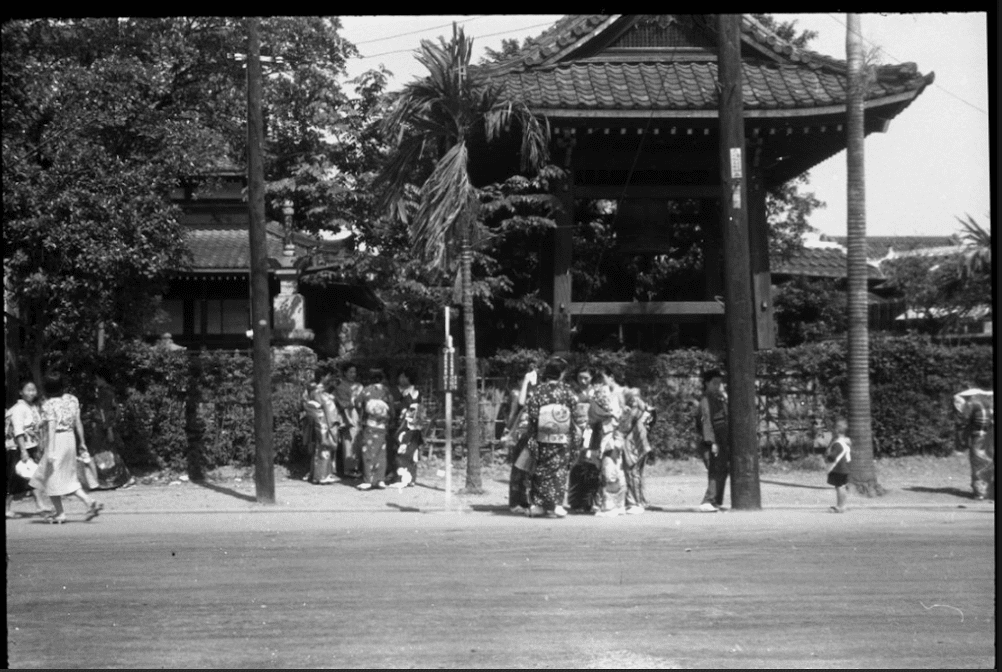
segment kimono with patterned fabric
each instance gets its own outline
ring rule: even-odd
[[[577,398],[571,388],[559,381],[547,381],[538,386],[533,396],[527,401],[526,408],[530,434],[529,445],[534,461],[531,496],[532,503],[550,511],[563,504],[570,463],[579,448],[578,432],[572,420],[577,404]]]
[[[619,423],[619,431],[623,437],[623,470],[626,482],[626,496],[625,503],[627,507],[648,506],[644,491],[643,469],[648,457],[652,451],[648,438],[648,432],[655,419],[654,409],[637,396],[628,399],[626,407]]]
[[[597,508],[601,481],[600,465],[601,461],[601,453],[596,446],[590,444],[595,431],[589,422],[589,415],[592,405],[603,389],[608,390],[604,385],[592,385],[579,392],[574,422],[583,441],[575,464],[571,467],[567,494],[569,507],[573,510],[587,512]]]
[[[378,383],[364,387],[357,400],[357,404],[362,420],[361,444],[362,462],[362,481],[374,486],[385,479],[387,460],[387,433],[392,417],[392,398],[389,390],[385,385]]]

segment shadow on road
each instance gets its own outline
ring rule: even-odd
[[[951,487],[933,488],[921,486],[913,486],[911,487],[904,488],[904,490],[916,492],[943,494],[951,495],[966,499],[974,499],[973,493],[967,490],[963,490],[955,487]]]
[[[765,483],[790,487],[804,488],[808,489],[827,490],[831,489],[831,486],[824,486],[808,485],[763,479],[759,479],[761,483]]]
[[[521,514],[513,514],[507,506],[503,505],[469,504],[470,508],[471,509],[476,512],[481,512],[490,513],[494,515],[517,516],[525,517]]]
[[[421,509],[416,507],[404,506],[392,502],[388,502],[385,504],[389,507],[397,509],[401,512],[421,512]]]
[[[253,503],[257,501],[256,497],[239,492],[229,488],[201,481],[197,482],[194,482],[194,484],[207,489]]]

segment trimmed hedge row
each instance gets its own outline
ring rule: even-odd
[[[187,471],[195,478],[212,468],[228,464],[251,465],[254,457],[251,361],[244,353],[213,352],[189,353],[168,352],[138,344],[118,353],[109,371],[121,399],[117,423],[125,461],[137,468]],[[993,387],[994,353],[990,345],[940,346],[921,336],[887,337],[876,335],[871,342],[871,389],[875,454],[879,457],[949,454],[955,445],[951,396],[969,386]],[[679,458],[693,455],[696,445],[692,413],[701,391],[701,371],[724,365],[714,353],[696,350],[680,350],[661,354],[615,351],[592,351],[572,354],[569,358],[572,368],[608,366],[622,383],[638,387],[659,413],[650,438],[659,457]],[[774,425],[807,420],[815,428],[846,412],[846,360],[844,343],[831,341],[757,353],[760,402],[776,410]],[[289,465],[305,458],[300,446],[299,398],[305,383],[316,375],[336,374],[344,360],[317,361],[311,350],[277,352],[273,359],[274,444],[276,463]],[[529,367],[546,359],[544,350],[504,351],[479,363],[479,371],[491,385],[511,387]],[[364,376],[369,368],[382,368],[392,374],[405,367],[416,371],[424,387],[431,382],[435,369],[435,356],[352,359]],[[803,440],[761,440],[764,458],[797,458],[815,449],[812,434],[801,425],[793,433]],[[791,388],[812,390],[810,394],[800,393],[795,403],[811,407],[798,415],[782,397]],[[457,415],[462,415],[463,394],[456,394]],[[76,380],[86,381],[84,367],[78,367]],[[86,409],[88,395],[80,395]]]

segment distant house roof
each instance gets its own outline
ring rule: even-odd
[[[787,259],[772,259],[771,264],[771,274],[782,276],[799,276],[815,278],[829,278],[838,279],[847,277],[847,256],[843,249],[834,247],[830,248],[803,248]],[[867,263],[868,281],[884,281],[885,277],[878,267],[871,263]]]
[[[250,247],[249,232],[247,226],[219,225],[202,225],[190,226],[185,233],[192,259],[191,271],[204,271],[237,270],[249,272],[250,264]],[[293,258],[301,258],[312,250],[328,254],[339,254],[346,250],[347,244],[339,241],[325,241],[295,232],[292,237],[294,248]],[[278,260],[284,256],[284,230],[278,223],[271,222],[266,225],[266,257]]]
[[[920,250],[937,250],[926,254],[948,254],[961,251],[959,240],[954,236],[867,236],[867,259],[872,260],[884,259],[892,248],[895,254]],[[844,236],[824,236],[823,239],[835,242],[843,246],[847,244],[848,238]]]

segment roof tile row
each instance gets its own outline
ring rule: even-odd
[[[507,95],[522,100],[531,107],[544,108],[556,107],[586,109],[709,109],[718,107],[717,80],[717,65],[711,62],[664,62],[660,63],[577,63],[507,73],[502,79]],[[844,104],[847,92],[844,78],[834,73],[783,65],[747,62],[742,64],[743,83],[742,92],[745,109],[788,109]],[[869,88],[866,98],[878,98],[923,86],[925,80],[917,73],[911,81],[903,83],[875,82]]]

